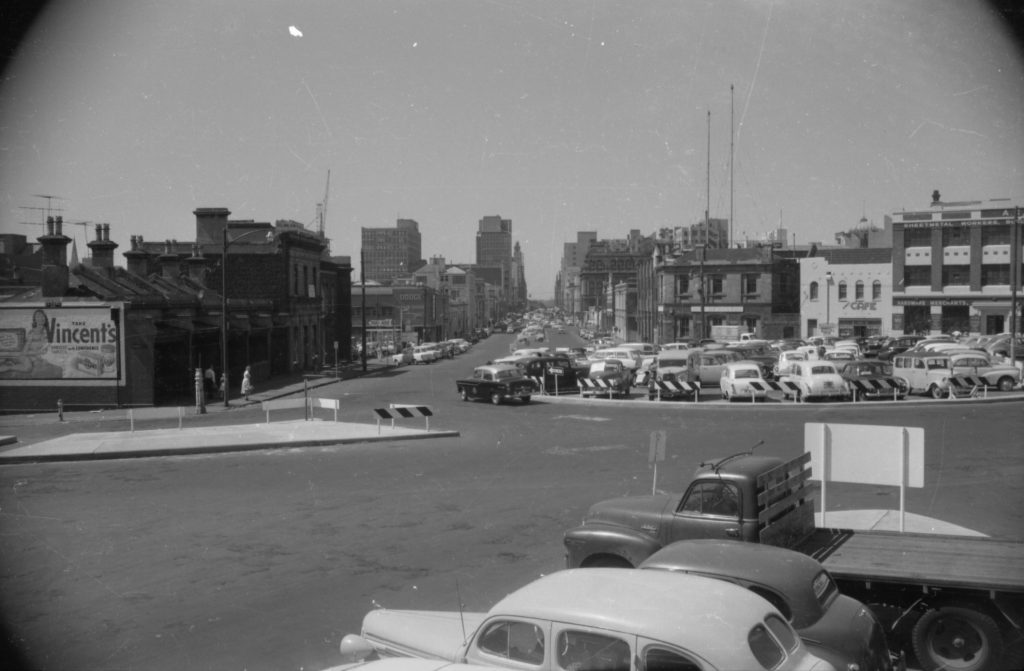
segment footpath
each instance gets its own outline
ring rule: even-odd
[[[269,423],[264,417],[260,422],[211,426],[167,428],[140,430],[74,433],[20,447],[16,435],[0,435],[0,464],[133,458],[258,450],[449,437],[459,436],[459,431],[430,429],[425,421],[404,420],[402,425],[385,420],[378,423],[331,422],[329,410],[318,410],[310,419],[275,420],[271,411]],[[266,387],[248,398],[231,398],[226,406],[222,400],[212,400],[205,405],[205,414],[218,414],[252,406],[271,407],[277,399],[294,398],[300,403],[306,394],[313,398],[315,389],[349,379],[373,374],[387,368],[383,362],[373,361],[363,370],[361,364],[353,364],[329,374],[281,377],[266,382]],[[134,411],[147,419],[173,419],[183,412],[196,416],[195,407],[187,408],[148,408]],[[84,421],[91,413],[75,412],[61,418],[66,422]],[[127,410],[108,411],[123,420],[131,416]]]

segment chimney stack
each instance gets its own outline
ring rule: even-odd
[[[180,259],[174,251],[177,241],[165,240],[165,252],[157,258],[157,262],[160,268],[162,276],[170,280],[175,280],[179,275],[181,271],[180,266]]]
[[[47,218],[46,225],[47,233],[36,240],[42,245],[41,287],[43,296],[49,298],[62,297],[66,295],[69,287],[69,270],[67,264],[67,247],[72,240],[62,234],[62,217],[58,216],[55,220],[52,216]]]
[[[108,273],[114,266],[114,250],[118,247],[117,243],[109,241],[109,224],[96,224],[95,229],[96,239],[88,243],[92,256],[92,264],[94,268],[101,269],[105,269]]]
[[[205,277],[208,263],[208,259],[202,255],[201,249],[199,243],[194,243],[192,247],[192,256],[186,259],[190,279],[200,284],[205,284]]]
[[[127,261],[127,268],[130,273],[143,277],[147,277],[150,273],[150,261],[151,255],[143,247],[143,236],[132,235],[130,239],[131,249],[123,254]]]

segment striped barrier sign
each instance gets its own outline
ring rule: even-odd
[[[766,380],[750,380],[746,382],[750,388],[758,391],[762,391],[766,393],[769,391],[780,391],[787,396],[792,394],[795,402],[800,399],[800,387],[797,383],[787,380],[770,381]]]
[[[977,376],[961,375],[948,378],[948,398],[952,399],[976,397],[979,391],[983,391],[985,398],[987,394],[988,383],[983,377]]]
[[[685,381],[653,381],[653,387],[656,392],[657,400],[661,401],[662,392],[667,392],[673,394],[677,394],[681,393],[692,394],[694,398],[694,402],[699,402],[699,396],[702,384],[698,381],[691,382]]]
[[[377,421],[378,433],[380,433],[381,420],[391,420],[391,427],[395,428],[395,420],[398,418],[413,418],[419,416],[425,417],[426,426],[426,430],[429,431],[429,418],[433,415],[432,411],[429,407],[425,406],[398,404],[390,404],[388,408],[378,408],[373,411],[377,417]]]
[[[595,379],[585,378],[578,381],[578,385],[582,395],[595,395],[600,392],[607,391],[609,398],[612,398],[616,386],[603,379]]]
[[[854,379],[847,381],[852,393],[853,401],[856,402],[858,398],[865,395],[874,396],[881,396],[883,392],[888,392],[892,390],[893,400],[898,400],[900,392],[904,387],[904,383],[900,380],[895,378],[878,378],[874,379]]]

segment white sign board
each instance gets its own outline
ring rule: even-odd
[[[838,482],[896,486],[900,489],[899,530],[904,531],[906,487],[924,487],[924,429],[917,427],[805,423],[805,450],[811,454],[810,465],[812,478],[820,481],[822,525],[827,525],[827,491],[829,482]]]
[[[825,481],[915,487],[924,487],[924,428],[892,426],[806,423],[805,428],[805,450],[811,453],[811,466],[813,478]]]

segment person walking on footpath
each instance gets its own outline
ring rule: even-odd
[[[219,391],[221,399],[227,399],[227,379],[226,372],[223,372],[220,378],[220,382]]]
[[[207,398],[212,399],[215,397],[216,389],[216,374],[211,364],[204,372],[204,382]]]
[[[251,378],[251,371],[249,366],[246,366],[241,385],[241,391],[246,401],[248,401],[250,395],[253,391],[253,388]]]

